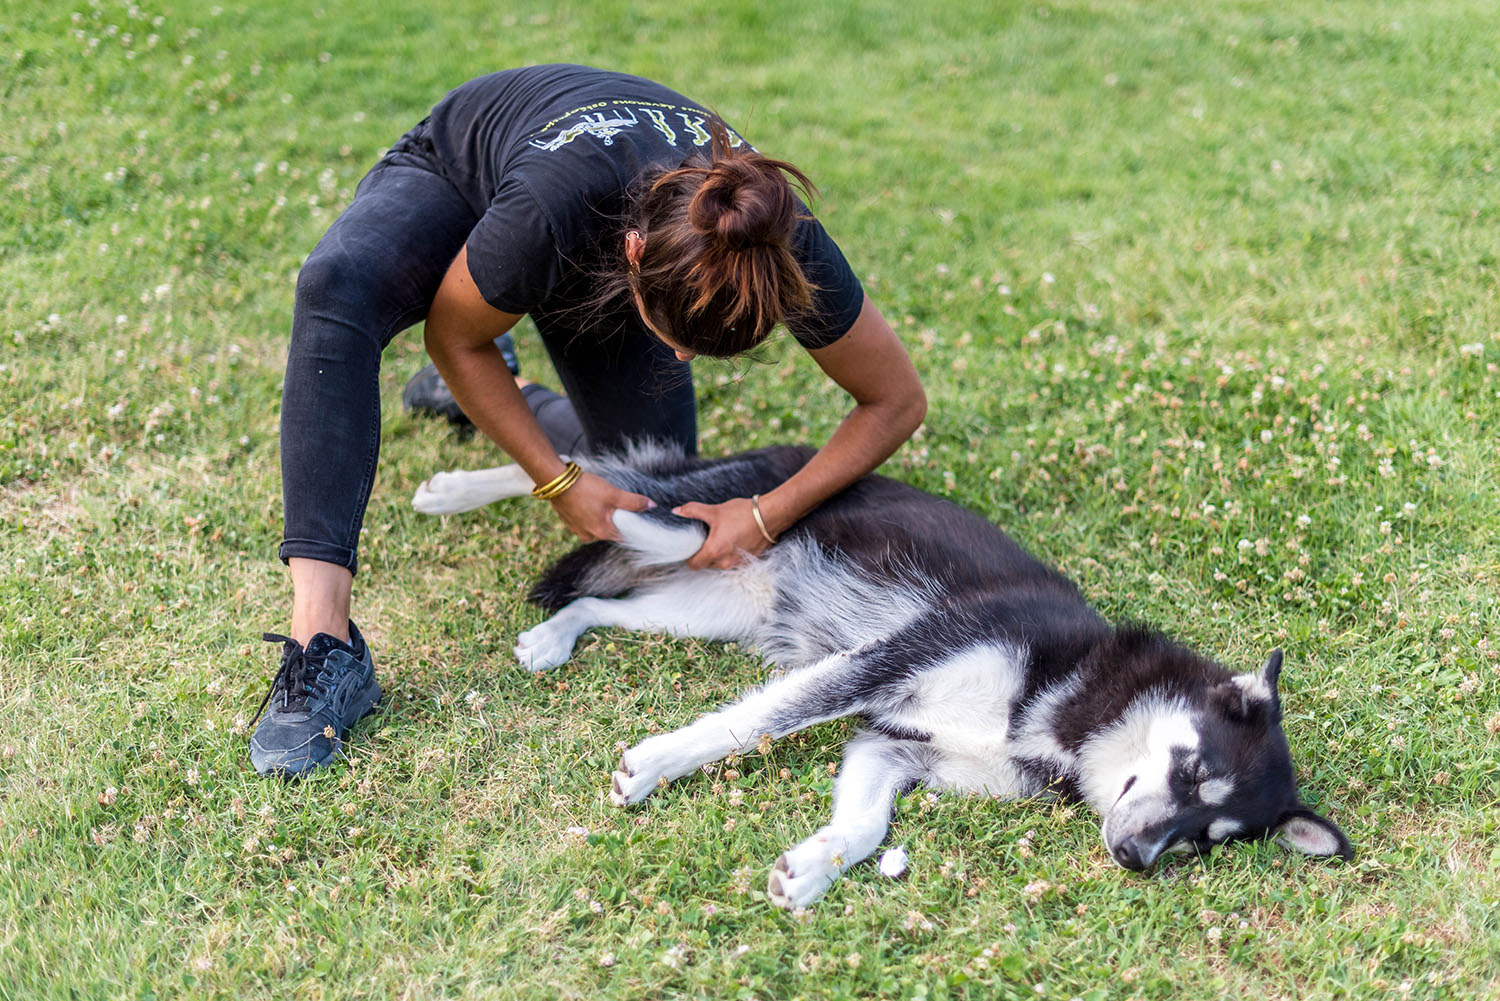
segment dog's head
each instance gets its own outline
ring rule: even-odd
[[[1233,840],[1272,837],[1283,845],[1310,855],[1353,858],[1352,844],[1335,824],[1306,807],[1298,797],[1288,745],[1283,733],[1277,683],[1283,658],[1277,649],[1261,671],[1155,692],[1130,704],[1117,722],[1099,734],[1089,756],[1097,763],[1088,797],[1104,816],[1103,836],[1112,859],[1123,867],[1137,871],[1151,866],[1165,852],[1205,852],[1213,845]]]

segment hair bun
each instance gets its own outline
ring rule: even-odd
[[[812,309],[814,289],[792,249],[794,233],[804,211],[795,190],[812,197],[816,190],[802,172],[786,161],[766,158],[732,135],[721,120],[708,120],[712,148],[694,151],[679,167],[650,172],[632,192],[626,222],[643,233],[644,243],[637,260],[620,275],[649,326],[672,343],[697,354],[729,358],[762,343],[776,325],[791,316]]]
[[[699,233],[715,238],[729,250],[741,250],[756,246],[786,244],[795,221],[796,203],[790,184],[776,165],[752,152],[715,159],[688,207],[688,221]]]

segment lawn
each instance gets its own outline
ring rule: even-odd
[[[0,23],[0,998],[300,998],[1476,998],[1500,995],[1500,541],[1499,102],[1500,21],[1489,2],[953,0],[949,3],[650,2],[234,3],[11,0]],[[514,665],[513,636],[541,618],[522,598],[529,580],[570,543],[535,502],[430,520],[410,509],[411,491],[434,470],[502,462],[494,446],[400,412],[399,387],[424,360],[415,329],[386,352],[383,460],[363,535],[355,606],[387,692],[380,712],[353,731],[347,762],[297,785],[258,779],[248,765],[247,726],[277,664],[261,633],[287,629],[291,587],[279,562],[278,407],[295,272],[376,157],[450,87],[488,70],[542,60],[588,62],[652,76],[717,108],[767,153],[793,160],[820,185],[818,212],[912,352],[932,400],[927,424],[884,471],[972,506],[1074,577],[1110,618],[1150,622],[1244,669],[1283,647],[1285,722],[1307,800],[1342,825],[1360,849],[1349,865],[1304,859],[1269,844],[1233,846],[1134,875],[1110,864],[1090,811],[1055,803],[903,796],[889,836],[913,861],[900,882],[860,865],[805,914],[776,911],[762,894],[770,864],[823,820],[847,724],[824,725],[618,812],[604,797],[618,745],[687,722],[764,676],[751,650],[610,631],[589,634],[569,666],[536,678]],[[779,345],[755,363],[697,365],[702,446],[709,454],[828,436],[847,404],[797,349]],[[525,371],[548,375],[536,337],[520,330]]]

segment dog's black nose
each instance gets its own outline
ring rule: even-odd
[[[1139,847],[1134,839],[1127,839],[1114,847],[1112,853],[1116,861],[1124,868],[1136,871],[1146,868],[1146,862],[1143,858]]]

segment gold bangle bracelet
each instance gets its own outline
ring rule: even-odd
[[[576,462],[569,461],[566,465],[564,471],[548,483],[534,486],[531,491],[532,495],[538,499],[551,500],[561,495],[573,486],[582,475],[582,471]]]
[[[548,501],[561,495],[573,486],[581,477],[583,471],[575,466],[570,476],[562,483],[556,486],[547,496]]]
[[[773,544],[777,541],[769,532],[764,521],[759,505],[759,494],[751,496],[752,512],[755,521],[762,535],[768,543]]]
[[[563,472],[559,474],[551,480],[544,484],[535,484],[531,490],[531,494],[535,497],[540,498],[544,498],[554,489],[569,476],[571,470],[566,464]]]

